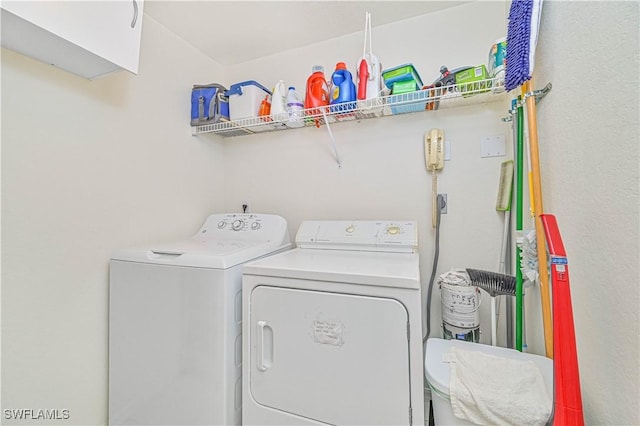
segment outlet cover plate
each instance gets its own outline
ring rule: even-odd
[[[481,158],[493,157],[506,156],[506,150],[505,135],[494,135],[492,136],[485,136],[481,137]]]

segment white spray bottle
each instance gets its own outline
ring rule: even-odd
[[[283,122],[288,120],[288,116],[286,104],[286,93],[285,85],[283,80],[279,80],[276,84],[273,90],[272,95],[271,108],[270,112],[272,121],[277,122]]]

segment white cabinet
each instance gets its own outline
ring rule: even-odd
[[[143,12],[143,0],[129,1],[3,1],[1,5],[2,9],[2,46],[87,78],[93,79],[122,68],[133,73],[138,73],[141,32]]]

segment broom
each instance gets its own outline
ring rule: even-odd
[[[496,309],[496,296],[501,295],[515,295],[516,285],[515,277],[499,273],[468,268],[466,270],[469,276],[472,285],[480,288],[487,292],[491,297],[491,321],[492,335],[491,342],[494,347],[497,343],[497,332]]]
[[[534,66],[534,60],[543,0],[519,0],[511,2],[507,35],[507,45],[505,75],[505,89],[510,91],[521,85],[523,95],[530,93],[532,85],[532,77]],[[545,343],[545,350],[547,358],[553,358],[553,328],[551,314],[549,279],[547,268],[547,256],[544,244],[544,229],[539,215],[544,212],[540,172],[535,98],[531,96],[526,96],[527,116],[529,135],[532,185],[535,214],[534,218],[536,231],[542,312]]]

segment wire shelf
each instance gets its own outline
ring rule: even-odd
[[[504,93],[504,79],[488,79],[468,83],[426,88],[422,90],[401,94],[381,96],[377,98],[302,110],[302,120],[295,123],[289,123],[289,117],[286,112],[277,117],[254,117],[231,121],[225,121],[213,124],[206,124],[192,127],[192,135],[214,133],[226,137],[231,137],[268,132],[287,130],[294,130],[295,128],[325,125],[327,121],[331,124],[337,122],[359,120],[436,110],[447,107],[458,107],[480,103],[495,102],[502,98],[500,94]]]

